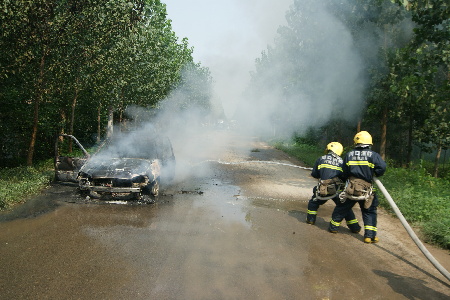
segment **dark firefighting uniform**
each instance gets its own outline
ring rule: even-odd
[[[344,159],[343,174],[344,178],[346,179],[352,176],[366,181],[371,183],[374,175],[378,177],[384,175],[386,168],[386,164],[379,154],[370,149],[371,148],[367,145],[357,147],[346,155]],[[364,225],[364,237],[375,238],[377,231],[377,207],[379,203],[376,193],[373,193],[374,198],[370,207],[366,209],[364,206],[365,200],[357,201],[348,199],[343,203],[336,206],[333,212],[329,227],[329,231],[337,231],[343,219],[357,202],[359,203],[361,209]]]
[[[321,157],[317,159],[311,173],[311,176],[318,179],[325,180],[330,179],[341,176],[343,171],[343,159],[335,153],[331,152],[330,153]],[[328,200],[322,200],[316,199],[316,195],[317,185],[313,189],[313,194],[312,198],[308,201],[307,222],[314,223],[316,219],[317,213],[319,206],[327,202]],[[359,232],[361,228],[351,208],[344,217],[350,230],[355,232]],[[329,199],[333,200],[337,205],[341,203],[337,195],[335,198]]]

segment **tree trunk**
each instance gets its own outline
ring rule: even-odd
[[[45,63],[46,50],[44,48],[44,52],[42,55],[40,63],[40,67],[39,76],[36,87],[36,91],[35,96],[33,100],[34,105],[33,120],[33,126],[31,134],[31,138],[28,151],[27,158],[27,165],[32,167],[33,162],[33,158],[34,154],[37,135],[38,126],[39,118],[39,109],[41,100],[43,96],[44,69]]]
[[[77,85],[78,81],[78,77],[76,81],[74,100],[73,98],[71,110],[71,117],[69,129],[69,134],[72,135],[73,135],[74,131],[74,127],[75,111],[77,101],[78,93],[78,89]],[[69,153],[72,153],[73,149],[73,143],[72,139],[69,139]]]
[[[385,107],[383,111],[382,121],[381,128],[381,136],[380,151],[380,155],[384,161],[386,158],[386,145],[387,131],[388,111],[387,107]]]
[[[119,121],[118,119],[119,123],[120,129],[121,132],[125,130],[125,126],[127,125],[124,124],[123,115],[123,110],[124,109],[120,108],[119,113]]]
[[[446,168],[446,162],[447,152],[447,148],[444,152],[444,157],[443,162],[442,166],[443,164],[443,170],[442,170],[445,174]]]
[[[108,116],[107,133],[107,137],[110,138],[112,136],[113,132],[113,113],[114,111],[111,105],[110,107],[109,105],[108,110]]]
[[[100,102],[98,107],[97,124],[97,143],[100,143],[101,137],[101,110],[102,106]]]
[[[413,130],[413,119],[411,116],[410,119],[408,131],[408,138],[407,151],[407,155],[406,164],[409,166],[411,164],[412,158],[412,142],[413,138],[412,134]]]
[[[60,110],[61,122],[62,124],[66,124],[66,114],[64,110],[62,109]],[[65,132],[64,127],[66,126],[62,125],[60,129],[59,134],[64,134]],[[59,141],[62,142],[64,138],[61,136],[59,136]]]
[[[31,140],[29,146],[27,158],[27,166],[32,166],[36,140],[37,134],[39,116],[40,96],[38,94],[34,100],[34,107],[33,122],[33,126],[31,136]]]
[[[357,127],[357,132],[358,134],[361,130],[361,120],[358,120]]]
[[[435,156],[434,173],[433,175],[436,179],[438,176],[438,174],[439,162],[442,150],[442,146],[440,142],[437,149],[436,158]]]

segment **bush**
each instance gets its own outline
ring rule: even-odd
[[[432,243],[437,244],[443,247],[443,248],[450,249],[450,220],[448,216],[450,215],[450,209],[439,213],[434,216],[434,220],[423,223],[423,231],[426,236],[428,241]]]

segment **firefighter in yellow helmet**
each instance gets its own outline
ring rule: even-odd
[[[371,151],[372,137],[367,131],[361,131],[354,136],[355,148],[344,157],[343,174],[345,180],[347,180],[346,186],[340,196],[342,204],[335,206],[329,226],[329,232],[335,233],[338,231],[341,221],[349,212],[357,202],[360,206],[364,224],[364,243],[378,243],[377,230],[377,214],[378,198],[373,188],[373,176],[382,176],[385,172],[386,168],[386,164],[379,154],[372,150]]]
[[[315,223],[319,206],[324,204],[330,199],[336,203],[336,205],[340,204],[339,195],[342,190],[343,182],[340,177],[342,176],[343,159],[341,157],[343,150],[343,146],[338,142],[331,142],[326,147],[326,154],[317,159],[312,171],[311,176],[318,179],[318,184],[313,189],[313,195],[308,203],[308,207],[306,223],[314,225]],[[352,232],[357,233],[361,230],[361,228],[352,210],[349,210],[345,216],[347,225]]]

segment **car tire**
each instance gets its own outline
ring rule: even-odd
[[[142,202],[148,204],[155,203],[159,195],[160,189],[159,178],[158,178],[142,189],[138,199]]]
[[[145,204],[152,204],[156,202],[156,198],[155,198],[150,195],[146,194],[142,194],[140,197],[140,201]]]

